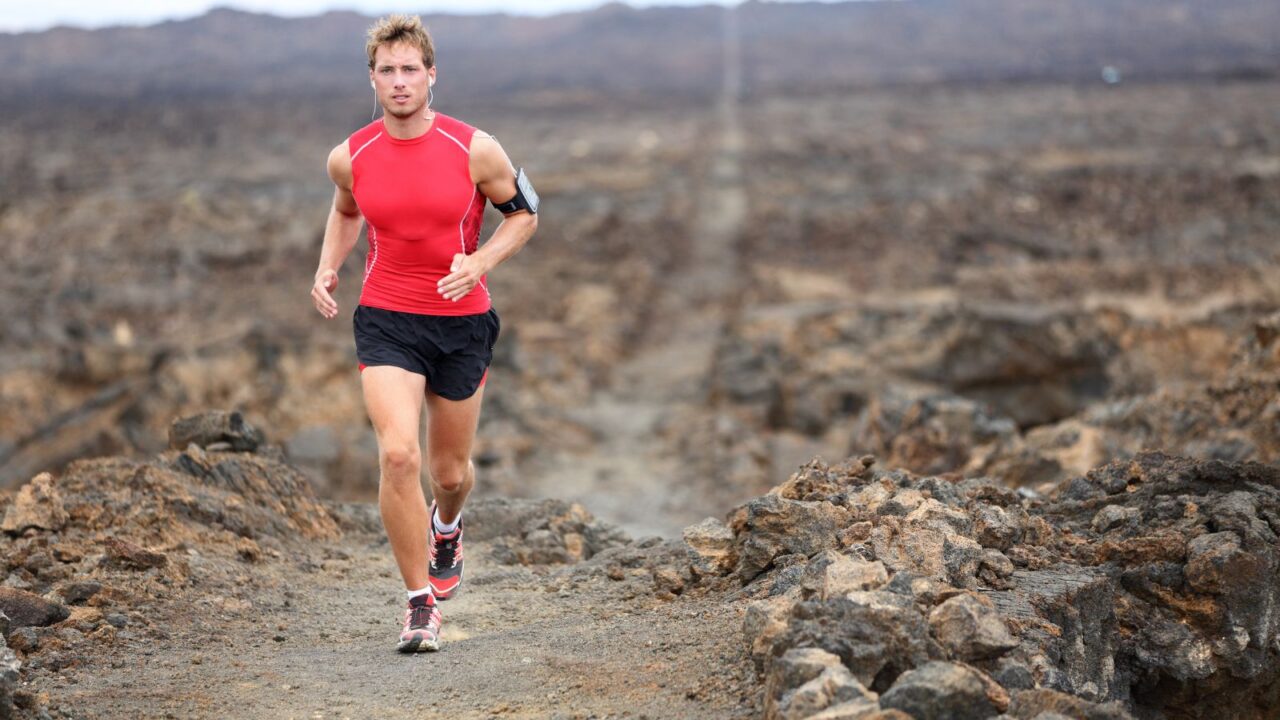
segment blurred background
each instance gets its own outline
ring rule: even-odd
[[[537,237],[489,278],[504,330],[488,386],[476,453],[480,495],[569,498],[634,532],[666,534],[764,491],[816,455],[833,462],[867,453],[918,472],[988,475],[1031,489],[1151,446],[1194,456],[1275,461],[1280,455],[1280,31],[1280,4],[1259,1],[1159,2],[1148,0],[921,0],[571,9],[507,3],[508,14],[424,14],[438,47],[435,107],[494,134],[534,179],[544,203]],[[378,12],[329,12],[321,3],[282,3],[286,17],[221,7],[147,25],[113,26],[83,6],[84,30],[1,10],[0,130],[0,488],[85,456],[159,452],[174,416],[212,408],[241,409],[331,498],[372,499],[377,493],[376,444],[363,409],[350,326],[367,245],[362,241],[341,275],[339,320],[323,321],[308,298],[333,189],[323,169],[328,150],[371,119],[363,34]]]

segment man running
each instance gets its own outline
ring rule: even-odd
[[[485,282],[487,273],[519,250],[536,230],[537,198],[522,171],[517,173],[495,138],[430,107],[436,75],[433,41],[417,16],[391,15],[376,22],[368,31],[369,78],[384,116],[357,131],[331,151],[326,168],[336,187],[311,294],[316,309],[328,320],[339,314],[334,296],[339,269],[357,241],[362,222],[367,223],[369,245],[360,300],[354,314],[354,330],[366,408],[377,437],[380,467],[379,502],[381,517],[409,596],[398,648],[402,652],[438,650],[441,619],[436,603],[455,594],[462,579],[462,508],[476,480],[471,454],[488,367],[500,326]],[[433,502],[427,508],[420,480],[419,422],[425,397],[427,412],[427,459]],[[504,213],[504,220],[482,247],[479,241],[485,199]]]

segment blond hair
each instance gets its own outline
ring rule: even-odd
[[[434,64],[434,45],[428,32],[418,15],[392,14],[378,20],[368,29],[366,47],[370,69],[374,69],[376,49],[382,45],[390,45],[403,42],[417,47],[421,50],[425,68],[432,68]]]

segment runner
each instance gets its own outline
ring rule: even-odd
[[[383,115],[331,150],[327,170],[336,187],[311,294],[316,309],[328,320],[337,317],[338,270],[358,240],[361,223],[367,223],[369,245],[360,300],[354,312],[354,330],[365,404],[378,439],[380,468],[379,501],[381,517],[409,596],[397,648],[403,652],[432,651],[439,648],[441,615],[436,603],[457,593],[463,575],[462,508],[476,480],[471,455],[488,368],[500,327],[485,280],[488,272],[519,250],[536,230],[537,197],[522,170],[517,172],[494,137],[431,108],[437,72],[432,40],[417,16],[389,15],[370,27],[367,44],[370,80]],[[419,423],[425,399],[427,411],[427,459],[433,501],[428,509],[421,485]],[[504,214],[504,220],[482,247],[479,238],[486,198]]]

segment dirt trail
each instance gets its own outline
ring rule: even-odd
[[[441,652],[406,656],[394,652],[403,599],[390,550],[380,536],[369,532],[318,545],[248,570],[238,589],[220,596],[198,586],[146,611],[152,628],[134,630],[113,649],[59,675],[40,673],[32,690],[48,693],[62,711],[84,718],[151,717],[181,718],[620,717],[740,717],[751,714],[725,679],[744,668],[739,630],[742,619],[711,602],[681,598],[667,604],[608,580],[572,584],[542,568],[495,565],[483,544],[468,545],[470,564],[464,592],[442,605],[445,621]]]
[[[690,478],[679,453],[659,432],[662,421],[682,412],[700,412],[708,409],[708,389],[717,343],[730,319],[740,276],[739,243],[746,219],[747,199],[742,172],[743,129],[739,119],[742,69],[737,13],[728,9],[723,16],[723,81],[715,124],[703,134],[716,143],[698,192],[697,208],[688,241],[687,261],[664,279],[636,351],[615,368],[610,388],[594,394],[591,403],[569,413],[572,419],[595,431],[599,440],[588,453],[565,453],[529,481],[534,495],[581,502],[602,518],[638,535],[678,536],[680,530],[706,516],[721,514],[726,508],[708,506],[704,489],[697,486],[698,478]]]

